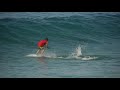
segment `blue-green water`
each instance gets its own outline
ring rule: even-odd
[[[0,15],[0,77],[3,78],[41,78],[79,78],[85,77],[86,78],[103,77],[101,78],[108,77],[120,77],[120,12],[1,12]],[[29,55],[36,53],[37,49],[37,42],[42,39],[47,37],[49,38],[49,48],[45,52],[45,57],[30,57]]]

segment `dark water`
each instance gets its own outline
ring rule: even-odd
[[[32,77],[33,78],[46,78],[50,77],[55,78],[69,78],[96,77],[112,77],[117,78],[115,77],[120,77],[120,13],[118,12],[1,12],[0,15],[0,78],[6,77],[11,78],[24,78],[24,77],[28,78]],[[42,39],[47,37],[49,38],[49,48],[45,52],[45,57],[38,57],[34,56],[37,50],[37,42]]]

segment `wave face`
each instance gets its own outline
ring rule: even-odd
[[[64,54],[74,49],[80,44],[85,46],[87,50],[88,51],[84,53],[101,53],[106,52],[104,53],[112,52],[119,53],[120,49],[119,47],[120,45],[120,13],[116,12],[110,12],[102,13],[104,12],[99,13],[95,12],[91,13],[87,12],[73,12],[75,13],[69,12],[63,12],[65,13],[59,12],[30,12],[19,12],[21,13],[14,12],[6,13],[8,12],[4,13],[0,13],[0,28],[1,32],[0,33],[0,43],[4,45],[9,45],[13,44],[19,46],[26,46],[29,48],[37,48],[37,43],[38,41],[47,37],[49,38],[49,46],[55,50],[57,53],[57,51],[62,53],[65,52]]]
[[[120,20],[120,12],[0,12],[0,68],[1,72],[0,77],[120,77]],[[42,39],[46,38],[47,36],[49,40],[49,46],[48,44],[49,49],[46,49],[45,53],[46,57],[39,57],[35,55],[37,48],[37,42]]]

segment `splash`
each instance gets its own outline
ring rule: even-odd
[[[80,44],[70,56],[74,57],[78,57],[82,55],[82,50]]]
[[[76,47],[76,54],[77,56],[81,56],[82,55],[82,51],[80,45],[79,45],[77,49]]]
[[[75,49],[76,50],[72,52],[74,53],[72,53],[67,57],[65,58],[67,59],[71,59],[71,58],[83,60],[93,60],[99,58],[97,57],[84,55],[83,56],[82,49],[81,45],[77,45],[79,46]]]
[[[44,56],[47,57],[56,58],[57,57],[56,53],[50,53],[52,52],[48,53],[45,53]]]

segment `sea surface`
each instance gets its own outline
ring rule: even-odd
[[[0,12],[0,78],[120,78],[120,12]],[[49,40],[48,48],[50,48],[45,49],[44,57],[34,55],[38,49],[37,45],[38,41],[46,38],[47,36]]]

